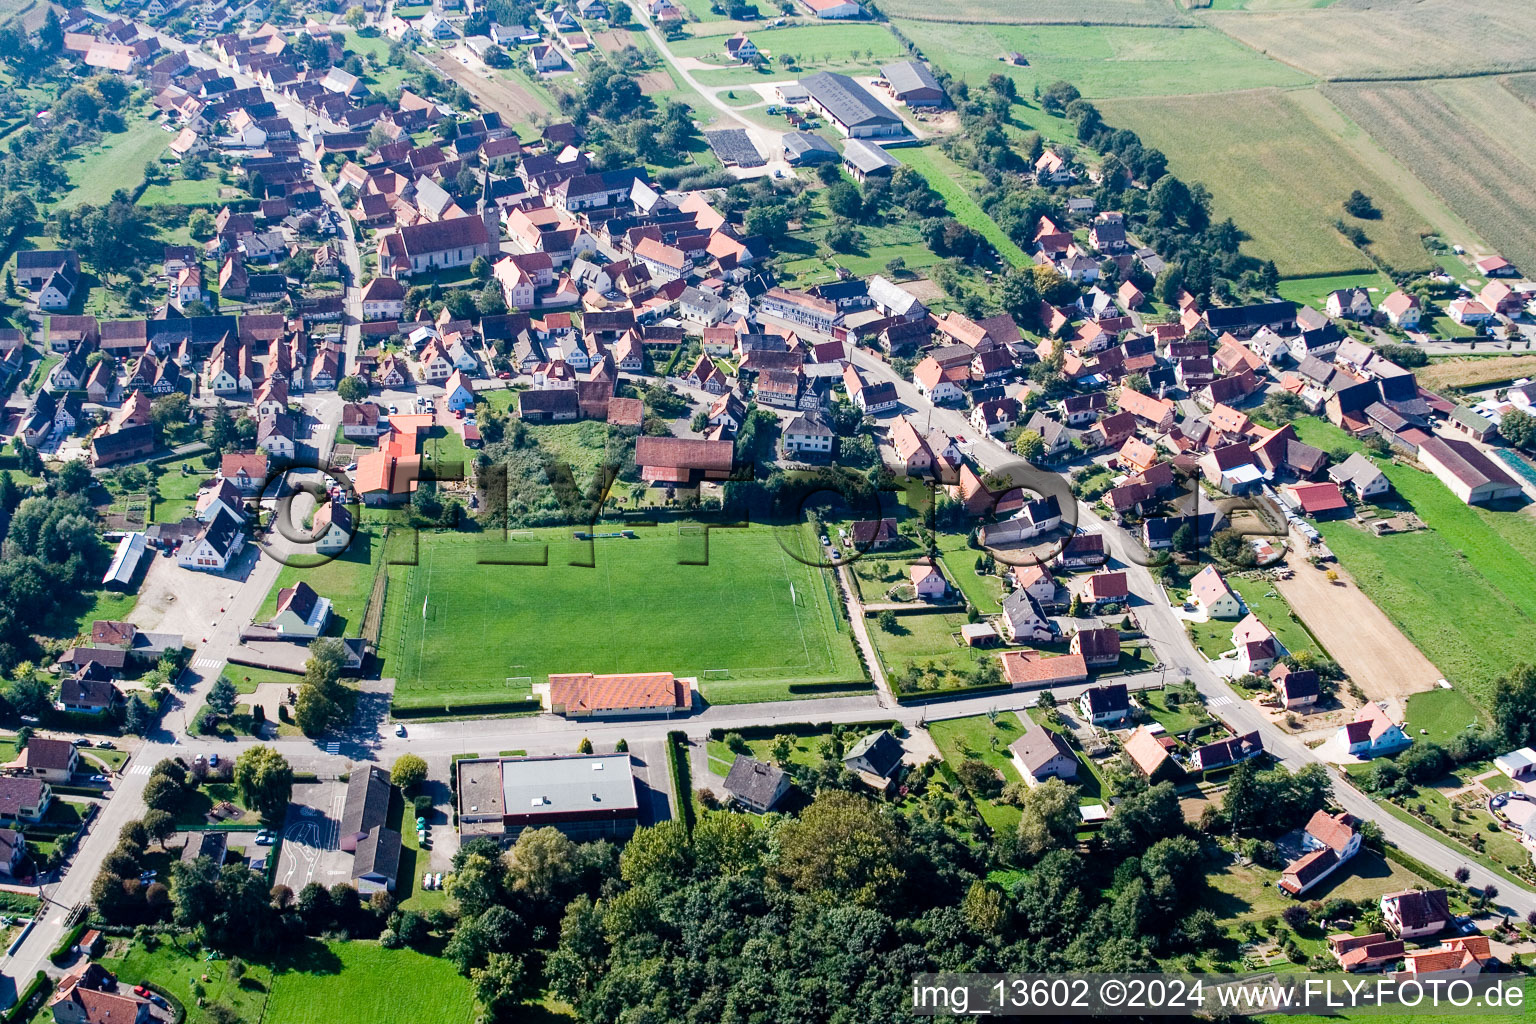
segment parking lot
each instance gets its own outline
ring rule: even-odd
[[[346,784],[338,781],[296,784],[290,806],[281,832],[283,840],[274,883],[287,886],[296,893],[312,881],[327,887],[350,880],[352,855],[338,849],[338,830],[346,793]]]

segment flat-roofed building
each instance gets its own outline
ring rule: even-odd
[[[574,840],[625,839],[637,829],[639,816],[639,795],[628,753],[605,754],[463,759],[455,763],[458,780],[459,826],[462,837],[490,836],[510,845],[527,828],[555,827]]]

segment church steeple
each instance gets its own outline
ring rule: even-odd
[[[491,188],[491,175],[488,168],[483,174],[482,189],[477,208],[479,214],[486,226],[487,234],[490,243],[491,257],[493,261],[500,254],[501,226],[501,218],[499,208],[492,197]]]

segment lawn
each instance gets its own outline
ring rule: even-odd
[[[304,581],[321,596],[332,600],[333,610],[326,634],[334,636],[358,636],[384,546],[380,527],[361,523],[348,548],[338,557],[315,566],[284,565],[256,617],[258,623],[270,619],[276,610],[279,590]]]
[[[1003,712],[990,719],[985,715],[931,722],[926,728],[952,771],[967,759],[976,758],[998,771],[1006,784],[1023,782],[1008,753],[1008,747],[1023,734],[1023,725],[1014,712]],[[1020,808],[987,800],[977,800],[977,807],[985,823],[995,830],[1017,828],[1021,815]]]
[[[1207,874],[1208,890],[1204,902],[1217,916],[1221,924],[1228,925],[1275,915],[1294,903],[1274,886],[1281,873],[1251,864],[1243,865],[1233,862]],[[1332,877],[1307,893],[1308,901],[1341,898],[1373,903],[1381,894],[1417,887],[1427,887],[1430,883],[1415,873],[1369,849],[1363,849]]]
[[[813,194],[812,210],[794,236],[780,240],[777,247],[780,254],[801,258],[788,261],[784,269],[785,276],[793,277],[797,285],[804,287],[837,279],[838,268],[843,268],[860,277],[890,273],[886,266],[893,260],[901,260],[908,271],[919,272],[939,262],[940,258],[927,247],[918,228],[906,220],[894,219],[857,225],[859,245],[851,251],[834,251],[825,241],[834,220],[827,209],[824,191]]]
[[[1411,695],[1407,701],[1405,731],[1415,739],[1421,738],[1443,745],[1473,725],[1487,721],[1487,716],[1459,691],[1451,689],[1436,689]]]
[[[980,232],[1004,259],[1015,266],[1028,266],[1032,261],[977,203],[961,184],[972,172],[967,172],[934,146],[903,148],[892,151],[903,163],[922,174],[945,201],[952,216],[961,223]]]
[[[953,0],[938,6],[929,0],[884,0],[879,7],[886,17],[924,19],[943,22],[1061,23],[1069,17],[1074,24],[1090,25],[1095,24],[1189,24],[1191,20],[1174,5],[1161,0],[1075,0],[1067,11],[1051,0]]]
[[[1501,383],[1536,374],[1536,355],[1501,355],[1499,356],[1438,359],[1415,371],[1415,376],[1424,387],[1433,390],[1452,388],[1477,388]]]
[[[230,198],[239,198],[243,196],[243,190],[224,184],[214,172],[199,180],[178,179],[167,182],[148,185],[138,201],[141,206],[153,206],[166,204],[181,205],[210,205],[220,203]]]
[[[198,469],[194,462],[166,464],[158,468],[155,485],[157,496],[153,502],[149,521],[160,523],[174,523],[194,514],[197,494],[201,485],[208,479],[206,471]],[[192,467],[192,472],[182,473],[182,466]]]
[[[573,423],[528,426],[528,431],[542,450],[559,463],[570,467],[578,487],[585,488],[604,459],[609,428],[605,423],[589,420]]]
[[[199,1006],[199,994],[206,1004],[218,1003],[230,1007],[245,1021],[261,1020],[270,993],[272,973],[267,966],[248,964],[245,976],[239,980],[229,977],[227,961],[207,961],[202,954],[193,955],[166,941],[150,952],[139,942],[123,945],[124,940],[113,939],[115,950],[101,962],[119,977],[120,982],[131,986],[147,982],[162,988],[180,1000],[186,1010],[188,1024],[197,1024],[208,1019],[207,1006]]]
[[[1477,19],[1465,18],[1467,8],[1454,0],[1431,2],[1364,4],[1353,2],[1337,3],[1318,9],[1217,12],[1201,19],[1242,42],[1320,77],[1360,79],[1430,78],[1529,69],[1536,33],[1525,0],[1485,0],[1477,5]],[[1249,7],[1258,7],[1263,0],[1248,0]]]
[[[156,123],[135,117],[129,120],[124,132],[104,136],[102,145],[66,159],[64,164],[72,187],[58,201],[56,208],[70,209],[82,204],[105,205],[117,189],[130,190],[142,180],[144,165],[159,155],[173,138]]]
[[[1445,790],[1421,785],[1410,798],[1380,802],[1396,816],[1431,834],[1449,835],[1455,841],[1447,845],[1463,847],[1469,857],[1513,879],[1530,875],[1531,855],[1513,834],[1503,830],[1479,800],[1471,799],[1459,804],[1459,818],[1453,819],[1451,815],[1452,806]],[[1445,786],[1459,786],[1464,781],[1454,775],[1440,781]],[[1479,852],[1471,846],[1474,835],[1481,838],[1483,848]],[[1427,823],[1413,814],[1421,808],[1434,824]]]
[[[300,674],[259,668],[246,665],[228,664],[222,674],[234,684],[239,694],[253,694],[259,685],[271,683],[284,684],[296,688],[302,683],[304,677]]]
[[[1499,511],[1465,506],[1433,476],[1402,465],[1390,464],[1384,467],[1400,498],[1430,526],[1428,530],[1376,537],[1340,521],[1319,524],[1328,544],[1361,587],[1443,673],[1476,703],[1485,703],[1491,693],[1493,680],[1530,658],[1530,623],[1536,619],[1536,522],[1526,511]]]
[[[1378,305],[1396,288],[1391,279],[1377,270],[1358,273],[1291,278],[1280,281],[1277,291],[1280,298],[1308,305],[1320,309],[1325,307],[1327,295],[1336,290],[1360,287],[1366,288],[1370,291],[1373,304]]]
[[[1186,622],[1186,630],[1198,649],[1209,659],[1215,659],[1233,648],[1231,633],[1235,623],[1229,620],[1213,620],[1205,622]]]
[[[538,533],[536,541],[509,544],[465,534],[423,534],[417,567],[393,566],[383,646],[389,674],[398,677],[397,705],[520,700],[549,673],[666,671],[699,678],[707,700],[724,704],[789,694],[788,684],[856,681],[864,677],[824,571],[795,560],[779,542],[796,543],[801,531],[766,527],[685,534],[672,525],[637,531],[638,538],[579,543],[559,529]],[[525,564],[484,564],[481,559],[518,560]],[[730,672],[724,679],[704,678],[710,670]]]
[[[1020,95],[1028,96],[1037,85],[1042,89],[1059,80],[1069,81],[1090,99],[1138,96],[1189,95],[1276,86],[1289,87],[1311,81],[1306,75],[1207,29],[1064,24],[1030,26],[897,20],[896,27],[919,45],[936,64],[975,87],[983,85],[991,74],[1002,73],[1016,81]],[[999,54],[1015,51],[1025,54],[1030,63],[1022,68],[999,61]]]
[[[230,824],[259,824],[258,814],[244,808],[234,784],[213,782],[189,791],[175,817],[178,826],[197,826],[209,824],[207,814],[216,804],[226,802],[241,810],[240,816],[231,818],[227,817],[222,820]]]
[[[1168,704],[1168,690],[1142,690],[1135,693],[1135,701],[1172,735],[1179,736],[1210,721],[1210,716],[1197,698],[1175,706]]]
[[[1319,646],[1302,623],[1296,620],[1289,605],[1268,580],[1237,575],[1227,577],[1227,581],[1249,608],[1292,654],[1307,650],[1318,650]],[[1227,631],[1230,649],[1230,622]]]
[[[399,790],[392,790],[391,801],[386,826],[401,832],[402,848],[395,894],[401,905],[420,912],[447,906],[447,893],[441,888],[428,890],[422,887],[422,877],[428,866],[429,856],[425,856],[414,824],[414,808],[409,808],[413,821],[404,822],[408,807]],[[428,826],[437,826],[440,833],[444,824],[434,810],[427,814]]]
[[[955,637],[967,620],[962,613],[924,613],[896,616],[896,633],[888,632],[873,620],[869,620],[869,633],[887,674],[902,693],[935,692],[974,684],[970,673],[975,665],[983,660],[996,658],[996,652],[964,647]],[[926,676],[921,685],[910,688],[896,681],[908,671],[909,666],[915,667]]]
[[[423,995],[430,994],[430,1019],[436,1024],[468,1024],[475,1019],[475,1003],[469,981],[458,974],[450,961],[407,949],[387,950],[372,942],[332,942],[323,944],[311,941],[301,955],[291,954],[294,968],[278,974],[264,1019],[283,1024],[333,1024],[337,1021],[367,1021],[371,1024],[417,1024],[422,1018]]]
[[[1356,188],[1368,194],[1382,214],[1379,220],[1353,221],[1371,240],[1371,250],[1399,270],[1427,268],[1431,262],[1418,237],[1432,223],[1371,166],[1344,145],[1306,104],[1294,101],[1290,92],[1261,90],[1213,98],[1184,96],[1103,102],[1104,122],[1136,131],[1146,145],[1158,147],[1169,156],[1169,169],[1188,181],[1202,181],[1213,195],[1213,217],[1230,217],[1252,238],[1243,248],[1255,257],[1274,261],[1283,277],[1372,271],[1372,261],[1333,227],[1343,215],[1340,203]]]
[[[977,576],[975,569],[975,560],[982,553],[968,546],[968,536],[941,534],[937,538],[946,575],[982,616],[1001,612],[1001,600],[1008,592],[1001,577],[997,575]],[[1005,571],[1006,567],[999,566],[999,571]]]
[[[819,746],[833,734],[829,726],[824,731],[793,736],[794,743],[788,761],[789,765],[812,769],[819,767],[822,762]],[[728,747],[724,740],[708,739],[707,744],[707,754],[710,770],[722,776],[728,774],[737,754]],[[775,763],[772,753],[774,737],[746,738],[748,756],[767,763]],[[847,746],[851,746],[863,735],[862,731],[844,737]]]

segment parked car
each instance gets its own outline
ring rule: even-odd
[[[80,747],[90,747],[93,745],[91,739],[84,737],[80,737],[73,740],[73,745]]]
[[[95,774],[90,777],[89,781],[93,783],[104,784],[109,781],[107,776],[102,774]]]
[[[398,724],[395,731],[395,734],[400,737],[405,737],[407,733],[406,727],[402,724]]]
[[[209,765],[216,767],[219,763],[219,754],[210,754],[208,761]]]
[[[141,984],[134,987],[133,992],[141,998],[147,998],[150,994],[150,990],[145,986]]]
[[[115,743],[107,740],[97,741],[96,746],[101,749],[114,750],[116,749]]]

